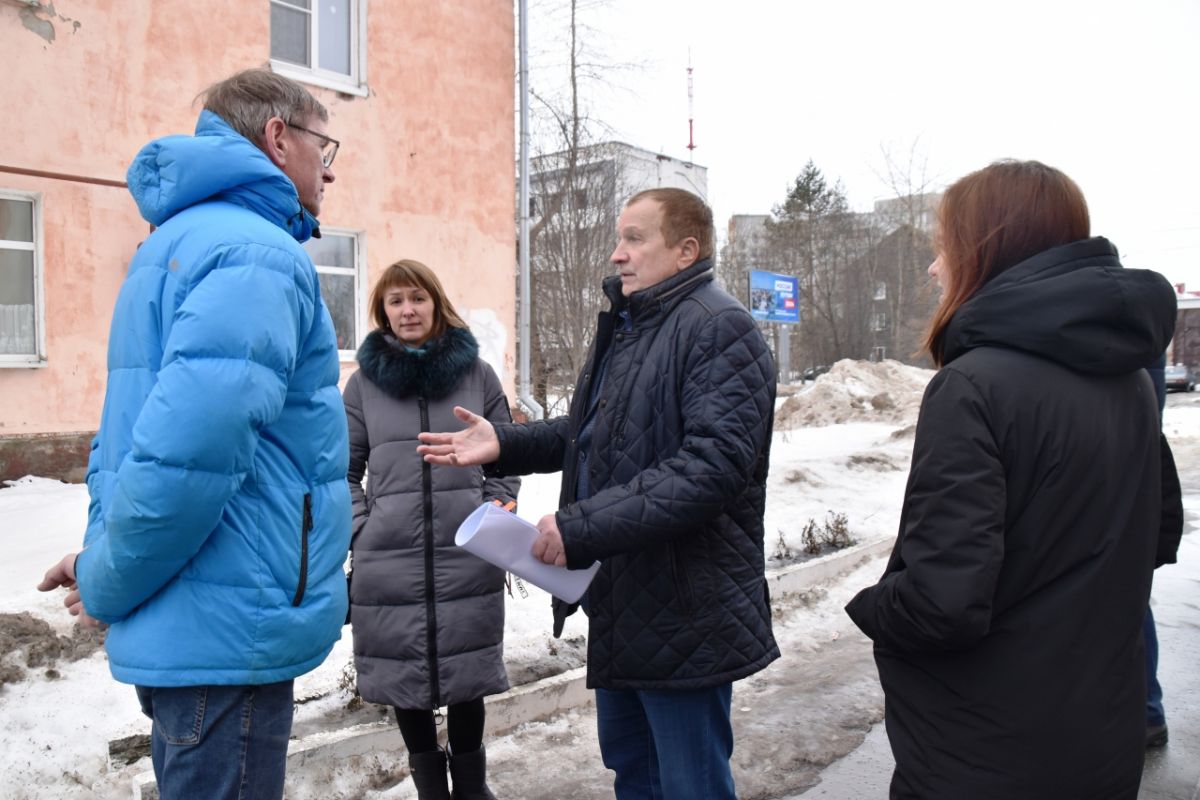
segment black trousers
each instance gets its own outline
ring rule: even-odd
[[[485,716],[484,698],[473,700],[448,706],[447,717],[447,733],[451,753],[464,754],[479,750],[482,744]],[[400,733],[410,754],[429,752],[438,749],[436,724],[433,710],[424,709],[406,709],[394,708]]]

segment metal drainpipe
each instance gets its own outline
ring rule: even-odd
[[[530,306],[531,300],[529,250],[529,229],[530,225],[529,208],[530,183],[529,178],[529,116],[527,8],[527,0],[518,0],[519,57],[519,105],[520,109],[519,156],[519,263],[520,285],[519,344],[519,374],[518,403],[531,419],[538,420],[544,418],[544,410],[532,395],[530,366],[531,360],[530,350],[531,334]]]

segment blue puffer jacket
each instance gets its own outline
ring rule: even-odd
[[[172,136],[147,144],[128,171],[128,184],[143,216],[159,228],[139,247],[117,301],[109,341],[109,379],[101,424],[92,449],[87,479],[91,500],[85,546],[75,565],[84,606],[92,616],[112,624],[106,643],[112,672],[118,681],[153,686],[264,684],[293,678],[319,665],[338,638],[346,613],[345,561],[350,531],[347,424],[337,384],[340,373],[334,332],[311,261],[299,243],[312,235],[317,221],[301,207],[293,183],[259,150],[211,112],[203,112],[194,137]]]

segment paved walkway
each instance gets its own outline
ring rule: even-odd
[[[832,586],[782,600],[777,633],[786,655],[765,671],[736,685],[733,704],[737,742],[733,763],[741,800],[866,800],[886,798],[892,763],[882,719],[882,696],[868,642],[840,611],[856,588],[874,581],[883,565],[877,559]],[[1171,740],[1166,748],[1147,753],[1141,800],[1200,800],[1200,530],[1200,497],[1197,493],[1190,516],[1194,530],[1184,537],[1179,564],[1163,568],[1157,575],[1153,600],[1161,644],[1160,678],[1165,692]],[[612,797],[611,775],[601,763],[596,741],[594,709],[588,705],[548,722],[529,725],[488,744],[492,788],[499,797],[532,800],[588,800]]]
[[[765,670],[734,685],[733,714],[736,742],[733,766],[739,797],[745,800],[769,800],[817,786],[823,768],[856,749],[872,726],[882,718],[882,696],[868,642],[840,610],[857,588],[876,580],[883,567],[883,557],[872,560],[833,585],[776,599],[776,634],[785,655]],[[594,708],[589,704],[547,722],[524,725],[515,732],[488,743],[489,782],[497,797],[527,800],[588,800],[612,797],[612,774],[603,767],[597,746]]]
[[[866,800],[886,798],[893,764],[882,720],[882,698],[869,641],[857,631],[841,609],[859,588],[876,581],[885,560],[879,556],[831,584],[776,598],[776,631],[784,656],[764,671],[734,685],[733,716],[736,739],[733,767],[740,800]],[[1160,679],[1164,689],[1170,735],[1168,747],[1148,752],[1139,800],[1200,800],[1200,470],[1189,470],[1184,482],[1189,528],[1179,551],[1180,564],[1164,567],[1156,573],[1153,601],[1160,641]],[[611,773],[604,768],[597,748],[594,708],[588,703],[548,721],[524,725],[512,733],[488,742],[489,781],[497,797],[529,800],[588,800],[612,797]],[[411,783],[407,780],[383,793],[388,798],[411,797]],[[1199,446],[1188,462],[1200,464]]]

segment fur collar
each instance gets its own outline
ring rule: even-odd
[[[409,350],[390,333],[377,329],[368,334],[358,351],[356,357],[364,376],[390,396],[399,400],[421,395],[429,399],[440,399],[451,393],[477,360],[479,350],[477,341],[468,329],[449,327],[440,338],[431,340],[419,351]]]

